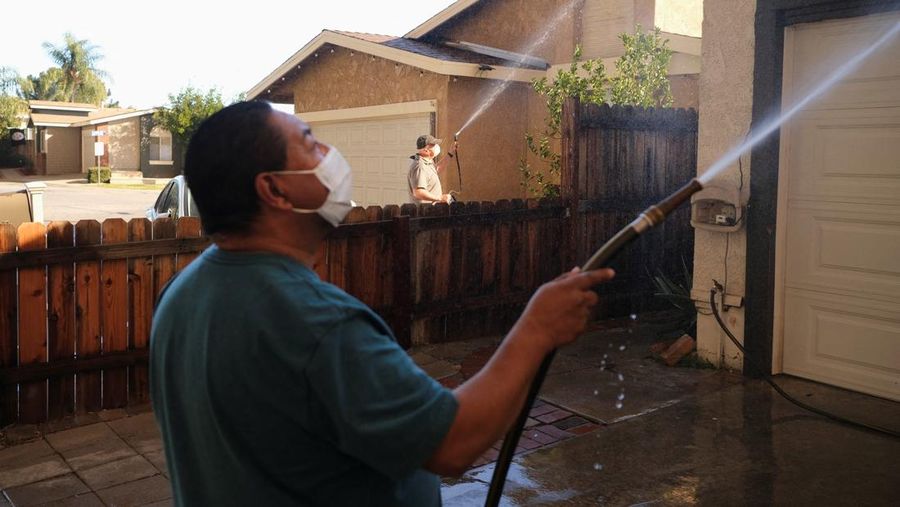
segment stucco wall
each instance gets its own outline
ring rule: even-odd
[[[76,128],[57,128],[51,127],[47,129],[46,174],[61,174],[78,173],[81,169],[81,130]]]
[[[342,48],[334,48],[334,54],[328,48],[318,52],[319,56],[304,64],[303,72],[293,86],[295,110],[301,117],[303,112],[318,111],[437,99],[439,103],[446,99],[447,87],[449,77],[419,70],[414,67]]]
[[[707,0],[704,5],[702,61],[703,71],[699,79],[700,106],[699,125],[698,170],[700,174],[731,148],[743,141],[751,124],[753,82],[755,1]],[[724,283],[727,277],[727,294],[745,296],[746,260],[746,228],[729,234],[697,229],[695,237],[694,293],[708,294],[712,278]],[[699,315],[698,320],[698,350],[703,357],[715,364],[740,369],[742,365],[742,358],[739,352],[730,342],[711,316]],[[723,316],[731,330],[739,339],[743,340],[744,320],[744,307],[730,309]],[[740,186],[741,179],[738,164],[733,164],[715,179],[716,184],[734,189]],[[750,156],[745,154],[742,158],[744,201],[748,196],[750,171]],[[726,275],[726,249],[728,254]]]
[[[530,95],[535,95],[530,89],[530,85],[522,83],[511,83],[484,112],[473,120],[460,135],[460,161],[463,177],[463,191],[460,200],[475,201],[525,197],[519,184],[518,160],[525,154],[524,135],[529,127],[527,109]],[[442,127],[439,121],[439,131],[445,138],[450,137],[464,125],[489,95],[493,81],[469,78],[460,78],[451,84],[445,109],[446,126]],[[459,189],[455,160],[442,180],[446,188]]]
[[[698,15],[703,11],[703,0],[656,0],[655,5],[655,23],[662,31],[696,37],[701,37],[702,16]]]
[[[699,87],[698,85],[699,77],[696,73],[691,75],[676,75],[670,76],[670,83],[671,91],[674,100],[673,107],[680,108],[699,108]]]
[[[625,50],[618,35],[625,32],[631,33],[634,29],[635,24],[639,22],[637,9],[641,7],[633,0],[585,0],[580,41],[582,45],[584,58],[598,58],[620,56]],[[650,10],[650,20],[644,19],[641,24],[645,27],[652,22],[652,4]]]
[[[555,63],[570,61],[574,47],[574,33],[575,21],[580,15],[580,9],[584,0],[507,0],[482,2],[472,7],[452,21],[429,34],[428,38],[459,40],[481,44],[510,51],[527,53]],[[535,46],[535,41],[549,30],[549,34],[546,42]],[[556,18],[561,19],[557,27],[552,27],[548,25]],[[572,7],[568,14],[561,14],[563,8]],[[534,45],[533,51],[526,51]]]
[[[130,171],[140,171],[140,137],[139,118],[135,117],[108,124],[110,166],[111,170]]]

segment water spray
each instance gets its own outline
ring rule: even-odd
[[[643,233],[663,222],[669,214],[696,193],[703,189],[703,184],[695,177],[682,187],[658,203],[647,208],[637,218],[622,229],[596,251],[581,268],[582,271],[595,270],[607,266],[614,256]],[[525,403],[513,426],[505,437],[498,457],[485,504],[486,507],[496,507],[499,503],[510,464],[531,409],[557,351],[553,350],[543,360],[529,389]]]
[[[873,53],[900,32],[900,23],[896,23],[869,46],[851,59],[822,81],[803,98],[776,118],[753,129],[753,133],[748,139],[725,154],[711,166],[699,177],[693,179],[678,190],[655,205],[649,207],[596,251],[581,270],[594,270],[606,266],[613,257],[642,233],[664,221],[671,212],[698,192],[716,176],[748,150],[766,138],[804,107],[833,86]],[[529,389],[526,401],[513,426],[507,434],[497,460],[485,503],[485,507],[496,507],[499,503],[512,458],[531,409],[555,355],[555,349],[544,358]],[[715,311],[713,294],[710,302]]]

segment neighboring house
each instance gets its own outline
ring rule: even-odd
[[[31,100],[29,106],[27,156],[32,162],[32,169],[35,174],[57,174],[86,173],[90,167],[98,165],[109,168],[116,174],[140,174],[145,177],[171,177],[181,172],[172,136],[168,131],[153,126],[152,117],[154,109],[141,110],[117,108],[100,108],[91,104]],[[102,154],[95,150],[95,143],[103,143]]]
[[[429,132],[449,143],[498,86],[508,81],[508,88],[460,134],[460,173],[453,163],[442,178],[445,191],[459,188],[462,175],[462,200],[470,201],[525,197],[517,164],[527,153],[524,138],[526,132],[540,133],[546,117],[546,105],[530,85],[533,78],[553,77],[559,67],[570,64],[576,44],[583,46],[583,58],[603,58],[609,74],[614,72],[613,60],[625,52],[618,35],[633,31],[636,24],[646,27],[660,26],[675,53],[669,70],[677,106],[696,107],[700,48],[701,0],[658,1],[648,0],[459,0],[402,37],[324,30],[247,93],[248,99],[259,98],[279,103],[293,103],[296,114],[311,124],[318,139],[338,146],[354,169],[354,200],[364,205],[408,202],[407,177],[409,158],[415,151],[415,138]],[[536,44],[545,34],[546,42]]]
[[[749,203],[744,228],[732,233],[696,230],[694,298],[707,302],[712,279],[727,283],[726,303],[733,306],[722,316],[747,349],[748,357],[769,372],[782,372],[894,400],[900,399],[900,70],[900,33],[850,72],[837,86],[803,107],[797,115],[731,167],[716,182]],[[699,168],[705,168],[781,111],[786,111],[806,97],[806,91],[864,50],[891,28],[900,28],[900,1],[753,0],[746,2],[706,1],[704,16],[703,73],[700,80]],[[698,325],[699,350],[707,359],[736,368],[750,368],[711,317],[701,316]]]

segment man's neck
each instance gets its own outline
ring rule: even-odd
[[[291,258],[303,264],[312,269],[316,262],[321,244],[325,237],[325,231],[318,231],[306,234],[299,234],[294,230],[287,228],[273,228],[269,229],[255,229],[268,231],[265,235],[253,232],[245,234],[222,234],[214,235],[212,240],[221,250],[240,252],[265,252],[283,255]]]

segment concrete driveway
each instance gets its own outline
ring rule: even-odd
[[[68,221],[74,223],[80,220],[91,219],[101,221],[108,218],[121,218],[126,220],[144,217],[147,209],[153,205],[160,191],[158,187],[147,185],[147,190],[128,188],[111,188],[107,185],[88,184],[83,174],[44,176],[23,176],[16,170],[5,169],[0,172],[0,191],[21,189],[24,183],[30,181],[41,181],[47,184],[44,196],[44,221]],[[159,184],[166,180],[156,180]]]

